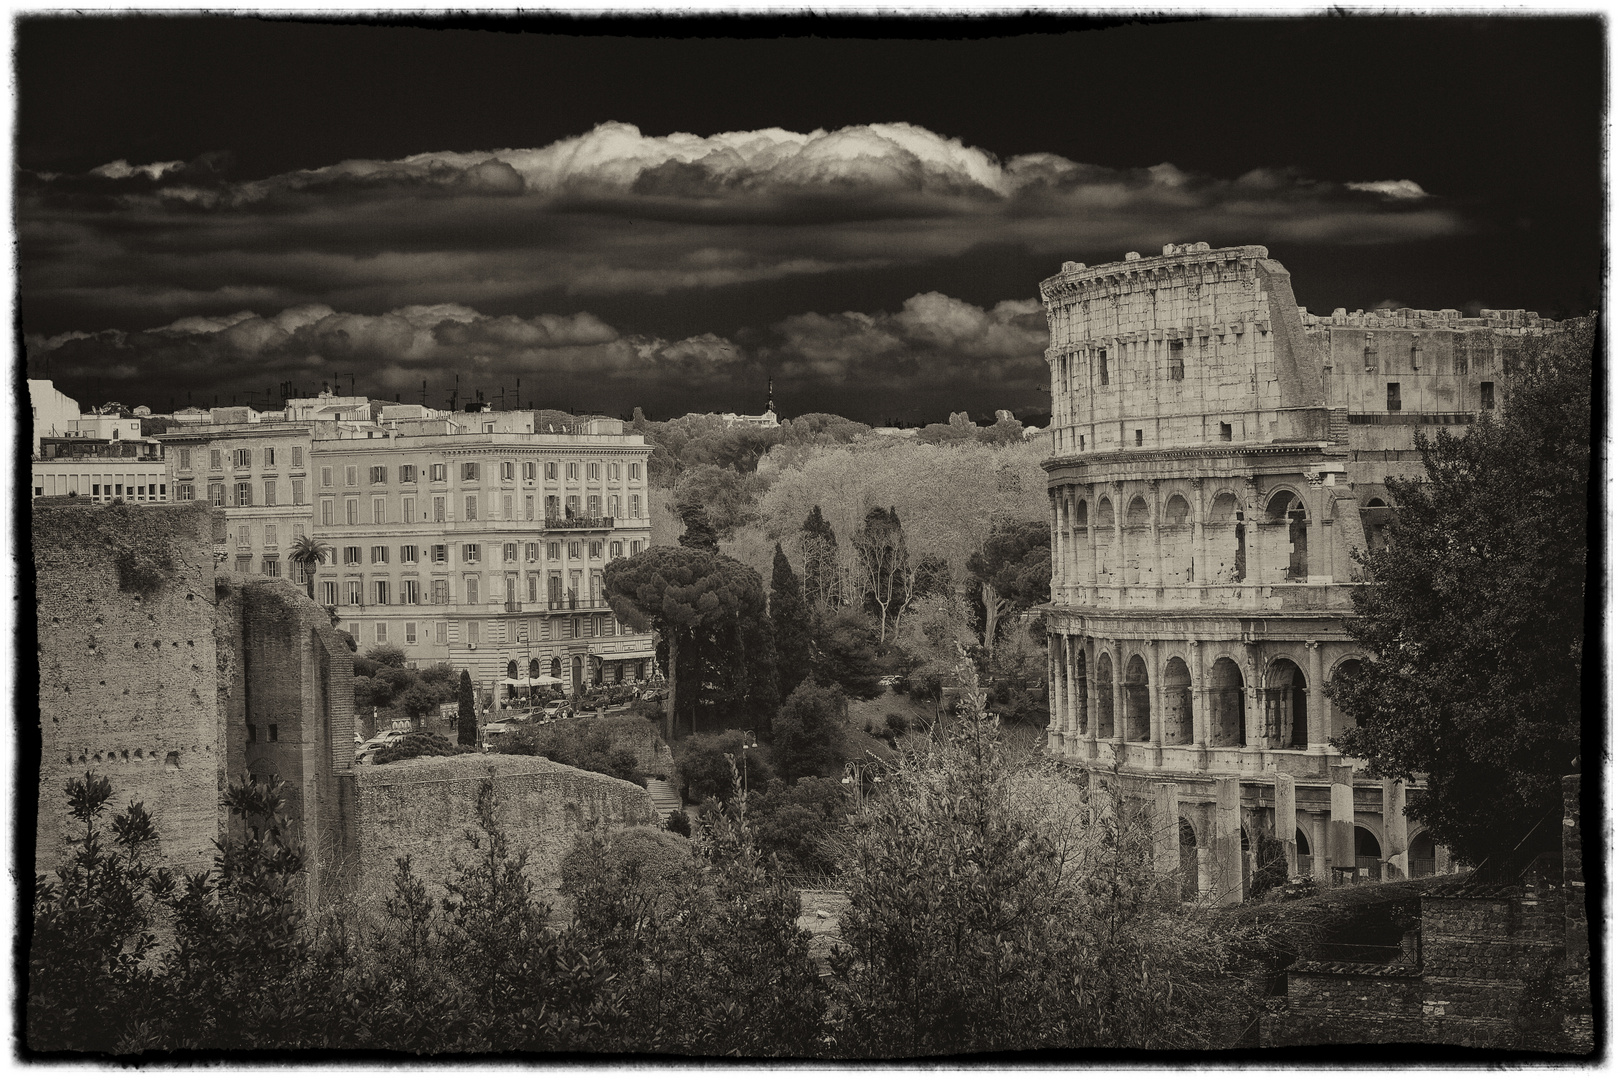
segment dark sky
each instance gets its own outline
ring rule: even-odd
[[[19,306],[32,377],[47,374],[84,403],[201,404],[350,371],[372,395],[443,404],[452,379],[492,396],[522,379],[524,404],[664,415],[695,409],[760,409],[767,371],[786,414],[828,409],[871,421],[1048,408],[1037,284],[1068,258],[1096,264],[1169,242],[1263,243],[1289,270],[1306,307],[1522,307],[1565,316],[1600,304],[1604,31],[1597,19],[1414,19],[1190,20],[1152,23],[651,21],[379,25],[151,17],[21,20],[17,30]]]

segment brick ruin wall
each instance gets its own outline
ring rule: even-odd
[[[215,603],[210,511],[198,504],[153,507],[50,506],[34,508],[32,539],[37,580],[36,603],[40,669],[38,705],[41,736],[36,872],[51,873],[61,861],[71,825],[63,784],[92,770],[112,781],[114,814],[137,800],[151,813],[160,838],[155,859],[179,872],[193,873],[211,868],[218,827],[223,730],[216,700]]]
[[[356,786],[358,882],[355,896],[363,909],[376,910],[392,892],[397,858],[410,855],[413,871],[436,897],[444,895],[444,882],[455,876],[455,865],[475,856],[465,834],[478,831],[478,793],[483,782],[493,784],[496,823],[506,831],[510,852],[528,851],[527,872],[540,897],[556,906],[560,861],[581,833],[599,827],[653,824],[656,820],[649,794],[635,784],[553,763],[544,758],[502,755],[464,755],[410,760],[359,769]]]

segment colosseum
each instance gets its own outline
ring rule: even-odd
[[[1262,849],[1285,856],[1289,874],[1336,880],[1428,875],[1450,869],[1448,854],[1405,817],[1405,785],[1368,776],[1364,764],[1336,752],[1332,740],[1355,721],[1334,706],[1327,691],[1335,675],[1360,661],[1344,626],[1361,549],[1379,549],[1391,507],[1386,478],[1418,472],[1415,435],[1464,425],[1500,404],[1504,375],[1527,336],[1569,327],[1526,311],[1385,310],[1312,316],[1296,305],[1288,272],[1260,246],[1216,248],[1197,242],[1096,267],[1070,262],[1040,286],[1050,329],[1053,455],[1045,462],[1053,516],[1052,602],[1047,612],[1053,685],[1049,753],[1088,772],[1093,790],[1110,789],[1150,811],[1164,869],[1181,874],[1184,892],[1231,903],[1244,895]]]

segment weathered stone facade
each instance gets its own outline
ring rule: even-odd
[[[1419,471],[1414,434],[1466,423],[1499,404],[1504,373],[1527,336],[1566,327],[1524,312],[1400,311],[1309,316],[1296,305],[1287,271],[1257,246],[1216,249],[1194,243],[1094,268],[1071,262],[1040,286],[1051,332],[1053,456],[1044,463],[1052,499],[1053,577],[1050,609],[1053,717],[1048,750],[1102,778],[1117,773],[1125,797],[1153,803],[1157,784],[1175,784],[1172,833],[1188,886],[1227,902],[1240,898],[1260,835],[1283,842],[1293,871],[1321,878],[1444,873],[1447,855],[1405,821],[1403,784],[1360,779],[1331,743],[1354,720],[1332,705],[1325,688],[1340,669],[1361,659],[1343,628],[1358,549],[1378,548],[1391,509],[1385,479]]]

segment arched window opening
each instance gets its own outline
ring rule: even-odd
[[[553,656],[550,662],[550,676],[555,679],[561,680],[561,665],[560,658]]]
[[[1081,499],[1075,501],[1073,515],[1073,527],[1077,530],[1085,530],[1088,526],[1088,507],[1085,500]]]
[[[1125,524],[1127,528],[1142,528],[1150,525],[1150,514],[1148,505],[1141,495],[1134,496],[1128,506]]]
[[[1352,658],[1339,664],[1326,688],[1329,698],[1329,739],[1334,739],[1357,728],[1356,718],[1341,706],[1335,695],[1335,690],[1339,683],[1340,678],[1353,678],[1359,676],[1364,665],[1360,659]]]
[[[1125,584],[1131,585],[1152,583],[1151,538],[1147,535],[1150,516],[1146,501],[1139,495],[1131,499],[1126,510],[1124,541],[1125,549],[1121,554],[1125,575]]]
[[[514,659],[508,661],[507,670],[507,678],[516,679],[518,672],[518,666],[516,660]]]
[[[573,656],[571,665],[572,685],[573,690],[577,692],[582,689],[584,680],[583,663],[581,656]]]
[[[1308,746],[1307,697],[1304,674],[1294,662],[1285,658],[1278,658],[1268,668],[1264,700],[1264,729],[1269,745],[1303,748]]]
[[[1205,538],[1209,543],[1209,549],[1217,563],[1212,580],[1243,581],[1246,575],[1245,528],[1244,517],[1232,492],[1222,492],[1213,501],[1205,531]],[[1220,555],[1223,548],[1231,553],[1227,556]],[[1223,540],[1232,546],[1225,547]]]
[[[538,658],[531,658],[529,662],[528,671],[529,677],[533,679],[540,677],[540,662]]]
[[[1181,817],[1178,821],[1179,827],[1179,862],[1180,896],[1182,900],[1195,900],[1199,893],[1199,881],[1196,834],[1189,822]]]
[[[1124,691],[1126,714],[1126,740],[1144,742],[1149,740],[1151,723],[1150,716],[1148,676],[1146,666],[1140,655],[1132,655],[1127,664],[1124,681]]]
[[[1393,509],[1386,504],[1384,500],[1375,497],[1369,500],[1361,513],[1369,551],[1376,553],[1389,549],[1388,527],[1393,515]]]
[[[1246,745],[1244,683],[1240,669],[1231,659],[1223,657],[1216,660],[1212,666],[1209,679],[1210,717],[1210,744],[1215,747],[1241,747]]]
[[[1190,513],[1190,508],[1186,499],[1178,493],[1170,497],[1165,506],[1163,525],[1171,527],[1181,527],[1187,524]]]
[[[1194,538],[1190,518],[1190,507],[1183,495],[1175,494],[1165,504],[1160,534],[1161,559],[1166,585],[1188,583],[1194,581]]]
[[[1098,500],[1097,509],[1098,527],[1112,528],[1114,524],[1114,515],[1111,501],[1107,496]]]
[[[1411,878],[1433,876],[1436,872],[1436,859],[1435,844],[1429,833],[1423,832],[1411,841],[1408,848],[1408,867]]]
[[[1296,829],[1295,839],[1297,856],[1301,859],[1308,858],[1311,854],[1311,848],[1309,840],[1307,836],[1302,829]]]
[[[1114,738],[1114,678],[1111,658],[1106,654],[1101,654],[1097,661],[1097,701],[1098,707],[1097,738],[1108,739]]]
[[[1172,657],[1165,666],[1163,689],[1164,715],[1162,719],[1163,733],[1162,737],[1164,745],[1181,745],[1190,744],[1192,740],[1192,697],[1190,673],[1186,664],[1180,657]]]
[[[1287,524],[1288,559],[1285,580],[1292,581],[1305,580],[1308,575],[1307,540],[1307,514],[1302,501],[1291,491],[1284,489],[1274,493],[1267,505],[1267,521],[1272,524]]]
[[[1382,859],[1381,846],[1375,836],[1364,827],[1355,826],[1355,844],[1357,879],[1382,880]]]

